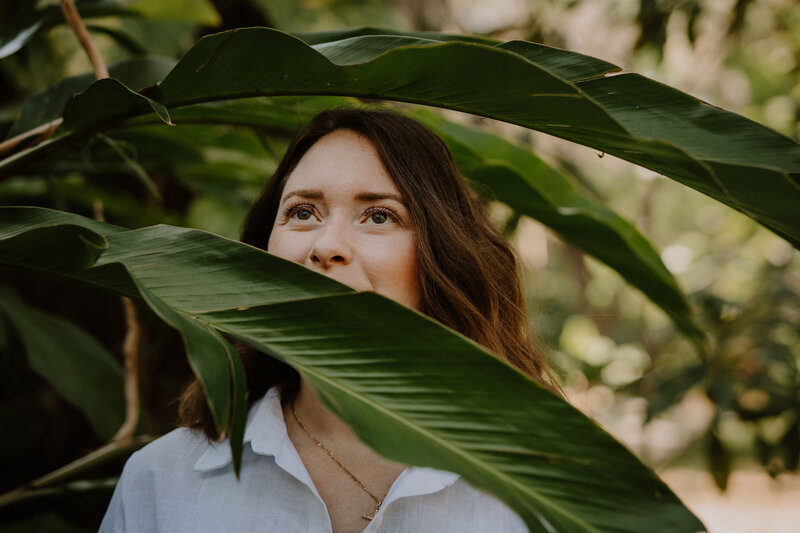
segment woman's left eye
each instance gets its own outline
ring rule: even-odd
[[[380,207],[368,208],[365,214],[366,218],[365,222],[379,225],[383,225],[390,221],[399,222],[399,217],[391,209]]]
[[[378,224],[382,224],[388,220],[388,216],[386,213],[380,212],[374,212],[370,217],[370,218],[374,223]]]

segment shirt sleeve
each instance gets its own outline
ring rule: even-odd
[[[127,463],[119,480],[115,489],[111,500],[99,529],[99,533],[124,533],[127,531],[125,519],[125,487],[129,476],[126,475],[128,468]]]
[[[200,452],[209,446],[204,438],[198,438],[185,428],[179,428],[155,440],[131,455],[125,465],[99,529],[99,533],[156,533],[160,531],[173,532],[193,500],[193,496],[185,496],[198,480],[192,467]]]

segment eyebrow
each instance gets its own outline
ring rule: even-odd
[[[405,203],[400,195],[393,193],[385,192],[363,192],[356,195],[354,199],[361,201],[375,201],[389,199],[396,201],[404,206]],[[310,189],[300,189],[289,193],[283,198],[283,202],[294,196],[310,199],[321,199],[325,197],[322,191]]]
[[[389,199],[393,200],[403,205],[406,205],[401,196],[393,193],[378,193],[364,192],[356,195],[356,200],[363,201],[376,201],[380,200]]]
[[[285,196],[282,201],[284,201],[294,196],[298,196],[303,198],[312,199],[320,199],[324,197],[323,193],[318,190],[302,189],[300,190],[292,191]]]

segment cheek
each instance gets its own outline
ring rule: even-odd
[[[420,291],[415,242],[410,236],[399,241],[395,241],[384,248],[383,253],[376,255],[376,260],[373,264],[373,274],[377,274],[380,280],[378,290],[387,296],[407,306],[418,309],[420,308]]]
[[[291,234],[285,231],[280,227],[274,227],[270,236],[267,247],[267,251],[272,254],[291,261],[300,262],[305,258],[305,247],[304,240],[301,235]]]

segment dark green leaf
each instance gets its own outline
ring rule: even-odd
[[[638,75],[597,77],[608,65],[564,50],[550,51],[517,43],[506,45],[508,49],[471,42],[443,42],[419,46],[419,37],[408,37],[408,45],[386,50],[373,44],[390,42],[381,36],[369,35],[316,45],[323,54],[293,36],[263,28],[248,28],[212,35],[201,39],[181,60],[150,97],[168,107],[251,96],[298,94],[348,95],[405,101],[447,108],[519,124],[598,149],[669,176],[747,214],[796,245],[800,247],[800,183],[800,144],[745,118],[714,107],[685,94]],[[64,113],[74,128],[109,127],[115,122],[148,111],[146,106],[134,105],[118,92],[89,91],[69,102]],[[7,159],[0,167],[0,173],[9,173],[30,158],[40,157],[55,148],[46,142],[39,147]],[[330,62],[340,56],[346,58],[347,66]],[[74,136],[66,135],[55,144],[72,142]],[[269,53],[273,60],[266,62],[255,59]],[[391,42],[400,45],[402,37],[394,35]],[[364,45],[360,63],[358,57],[359,43]],[[73,117],[92,117],[80,122]]]
[[[125,285],[114,276],[130,276],[145,293],[157,297],[156,307],[167,306],[181,318],[174,323],[191,331],[206,324],[292,364],[307,377],[329,407],[356,431],[359,437],[384,455],[397,461],[455,471],[478,488],[494,493],[520,514],[532,531],[637,532],[659,529],[687,533],[704,529],[702,525],[657,478],[628,451],[563,400],[482,350],[479,346],[426,317],[373,293],[356,293],[334,281],[257,249],[195,230],[159,226],[129,231],[108,230],[108,248],[91,269],[72,276],[103,286]],[[0,208],[18,239],[23,225],[33,232],[52,213],[54,218],[65,217],[47,210]],[[46,247],[33,264],[56,262]],[[231,369],[219,367],[216,371],[227,378]],[[0,244],[5,238],[4,225],[0,224]]]
[[[416,113],[416,117],[434,129],[447,143],[465,176],[485,186],[502,202],[512,207],[518,212],[536,219],[559,234],[562,238],[595,257],[617,271],[626,281],[639,289],[666,312],[681,331],[694,341],[702,353],[706,350],[705,335],[694,321],[688,304],[672,275],[663,264],[658,254],[634,226],[609,209],[594,201],[561,173],[549,166],[530,151],[489,133],[446,121],[431,113]]]
[[[456,41],[487,45],[511,51],[526,58],[568,81],[577,81],[602,76],[607,73],[621,70],[616,65],[588,56],[552,47],[525,41],[511,41],[503,43],[495,40],[474,36],[446,34],[435,32],[404,32],[381,28],[368,27],[308,33],[292,33],[310,45],[324,45],[315,49],[321,51],[332,48],[324,44],[353,39],[359,37],[374,36],[376,40],[360,40],[363,51],[361,60],[365,61],[370,55],[374,55],[379,46],[383,48],[381,52],[389,50],[387,45],[401,43],[398,39],[388,41],[385,37],[409,37],[419,39],[421,44],[432,41],[445,42]],[[353,40],[341,43],[346,48],[360,42]],[[410,38],[405,45],[415,44]],[[333,61],[341,65],[340,61]]]
[[[482,37],[463,35],[444,34],[439,32],[422,31],[418,32],[407,32],[394,30],[386,28],[364,27],[358,28],[350,28],[326,31],[312,32],[292,32],[292,34],[311,45],[336,41],[362,36],[405,36],[428,40],[445,42],[450,41],[458,41],[471,42],[493,46],[499,43],[498,41]]]
[[[719,109],[646,78],[632,74],[597,78],[601,70],[595,63],[586,68],[586,57],[563,51],[551,53],[552,63],[530,61],[535,55],[520,44],[509,45],[513,52],[479,44],[455,42],[417,46],[419,39],[410,37],[409,45],[390,49],[377,56],[373,41],[388,42],[379,36],[356,37],[333,43],[315,45],[325,56],[286,35],[271,30],[249,29],[207,37],[190,50],[160,86],[154,97],[168,106],[235,97],[291,93],[346,94],[409,101],[454,109],[519,124],[599,149],[667,175],[748,214],[797,245],[800,241],[800,211],[794,208],[800,201],[800,191],[795,174],[800,172],[800,146],[792,140],[744,118]],[[241,61],[264,49],[281,50],[281,60],[259,68]],[[591,78],[574,84],[559,79],[573,67],[575,71],[569,78]],[[347,66],[335,64],[339,53],[346,57]],[[359,42],[364,43],[362,62],[358,63]],[[758,184],[758,195],[746,184]]]
[[[146,435],[114,441],[75,460],[68,464],[61,467],[56,470],[25,484],[25,486],[0,495],[0,509],[41,494],[39,490],[59,490],[76,482],[78,487],[91,488],[93,481],[79,478],[95,474],[98,468],[129,454],[154,440],[154,436]],[[111,489],[114,483],[109,483]]]
[[[122,424],[125,410],[122,369],[117,361],[94,339],[84,331],[62,318],[42,313],[28,306],[9,289],[0,287],[0,312],[6,316],[20,339],[31,368],[45,379],[68,401],[80,409],[86,416],[97,435],[106,440],[112,437]]]
[[[71,98],[64,109],[64,119],[63,128],[68,131],[97,128],[103,125],[106,121],[123,119],[128,116],[154,112],[165,123],[171,125],[169,114],[166,108],[156,101],[136,93],[117,80],[108,78],[96,81],[85,91],[79,95]],[[89,106],[71,106],[70,103],[80,97],[85,102],[94,102]]]
[[[132,277],[142,298],[157,315],[180,332],[184,342],[191,367],[203,387],[213,417],[220,432],[230,426],[230,443],[235,471],[238,475],[241,466],[242,448],[247,403],[244,371],[237,352],[215,331],[192,316],[174,309],[166,304],[138,281],[136,277]],[[231,394],[231,383],[230,376],[233,376],[233,394]],[[233,396],[233,407],[230,403]],[[229,419],[230,412],[234,415]]]
[[[86,74],[73,77],[66,78],[54,86],[34,94],[26,99],[21,109],[20,114],[9,132],[8,137],[12,137],[58,118],[62,116],[63,109],[68,100],[76,94],[85,91],[95,80],[94,74]],[[135,58],[118,63],[109,67],[109,72],[111,77],[119,80],[127,86],[137,89],[152,85],[161,80],[174,65],[175,61],[168,58],[151,56]]]
[[[611,267],[663,309],[702,352],[706,349],[705,335],[695,323],[690,309],[672,274],[665,268],[658,254],[634,226],[589,197],[561,173],[552,168],[528,150],[492,134],[444,120],[432,112],[417,110],[409,114],[433,129],[448,145],[462,173],[518,212],[537,219],[567,240]],[[299,99],[280,97],[271,99],[253,98],[193,105],[178,109],[173,113],[175,120],[221,122],[267,128],[275,135],[291,136],[320,109],[350,105],[353,101],[342,98],[309,98]],[[148,145],[144,137],[137,144]],[[181,137],[180,131],[175,131],[175,137]]]

